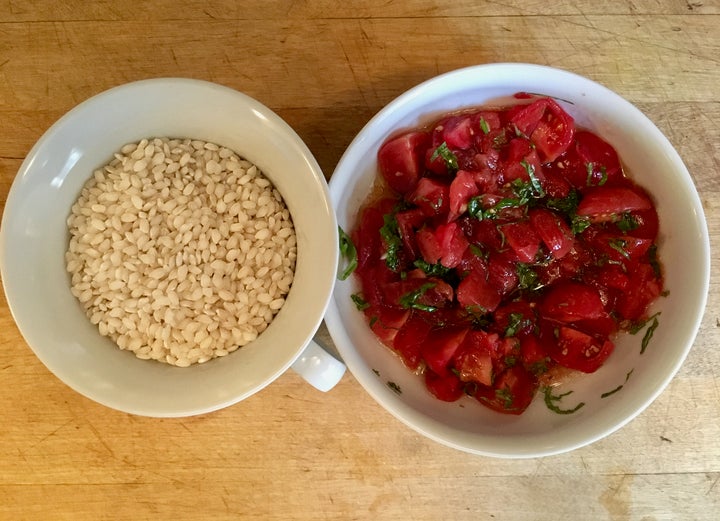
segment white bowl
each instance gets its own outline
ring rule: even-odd
[[[489,104],[520,91],[538,93],[553,97],[575,118],[577,125],[594,131],[615,147],[633,179],[649,188],[657,204],[660,221],[659,254],[669,295],[657,301],[651,312],[662,312],[656,333],[644,354],[640,354],[641,335],[622,335],[608,363],[595,373],[573,379],[560,389],[574,391],[567,399],[570,406],[581,401],[587,404],[574,414],[560,415],[549,411],[540,394],[522,416],[509,416],[493,412],[469,398],[450,404],[436,400],[427,392],[421,378],[409,372],[395,355],[377,341],[349,296],[358,289],[353,278],[337,283],[326,317],[328,329],[349,369],[374,399],[405,424],[433,440],[472,453],[501,457],[536,457],[564,452],[589,444],[615,431],[639,414],[660,394],[680,367],[694,341],[706,303],[710,268],[709,241],[702,207],[688,171],[668,140],[637,108],[603,86],[569,72],[541,66],[521,64],[495,64],[470,67],[441,75],[409,90],[385,107],[363,128],[344,153],[330,181],[330,191],[340,227],[349,232],[377,174],[376,154],[381,144],[393,133],[430,123],[443,113]],[[600,395],[623,384],[622,390],[604,398]],[[402,390],[399,395],[386,384],[393,381]],[[625,383],[628,371],[634,371]]]
[[[272,382],[298,359],[319,326],[332,291],[337,263],[337,228],[324,177],[309,149],[283,120],[262,104],[237,91],[207,82],[184,79],[154,79],[127,84],[102,93],[80,104],[53,125],[30,151],[13,184],[4,210],[0,240],[0,266],[6,297],[22,335],[41,361],[63,382],[93,400],[118,410],[141,415],[169,417],[204,413],[236,403]],[[156,362],[137,359],[133,354],[120,350],[91,324],[71,292],[63,258],[69,239],[65,220],[85,181],[124,145],[149,137],[186,137],[204,140],[228,147],[258,166],[283,195],[296,227],[298,255],[294,282],[285,304],[267,330],[254,342],[227,356],[185,369]]]

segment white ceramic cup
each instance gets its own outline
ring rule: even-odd
[[[691,177],[676,151],[655,125],[634,106],[606,88],[586,78],[554,68],[524,64],[491,64],[460,69],[432,79],[409,90],[380,111],[358,134],[340,160],[330,181],[330,191],[340,226],[349,233],[377,175],[377,150],[388,137],[400,131],[427,125],[445,113],[484,105],[495,106],[512,102],[512,94],[522,91],[552,96],[575,118],[577,125],[596,132],[616,148],[630,176],[649,190],[656,202],[660,220],[659,254],[669,295],[658,300],[650,312],[661,312],[658,329],[645,353],[641,354],[641,335],[622,335],[611,358],[598,372],[568,381],[558,392],[572,391],[564,408],[584,401],[586,405],[575,414],[561,415],[549,411],[540,395],[520,417],[495,413],[468,397],[451,404],[439,401],[428,393],[421,378],[407,370],[397,356],[380,344],[349,297],[360,288],[353,278],[337,283],[325,320],[334,342],[349,369],[372,397],[402,422],[433,440],[471,453],[510,458],[544,456],[578,448],[606,436],[636,417],[658,396],[678,370],[691,347],[700,324],[707,297],[710,269],[709,239],[702,207]],[[606,397],[602,395],[622,385],[622,390]]]
[[[80,104],[54,124],[30,151],[11,188],[4,212],[0,234],[0,271],[9,306],[24,339],[48,369],[69,386],[92,400],[128,413],[161,417],[196,415],[228,406],[256,393],[291,367],[319,389],[328,391],[342,376],[345,366],[315,344],[312,339],[323,317],[336,278],[338,241],[336,220],[329,201],[327,184],[317,162],[297,134],[277,115],[254,99],[231,89],[203,81],[171,78],[140,81],[108,90]],[[294,281],[285,303],[269,327],[256,340],[228,356],[184,369],[153,361],[143,361],[117,347],[91,324],[71,292],[63,258],[68,242],[66,219],[80,189],[95,169],[107,163],[122,146],[149,137],[186,137],[204,140],[228,147],[257,165],[281,193],[291,213],[296,230],[298,254]]]

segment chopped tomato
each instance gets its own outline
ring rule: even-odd
[[[440,375],[431,370],[426,370],[424,375],[426,387],[434,396],[440,400],[448,402],[457,401],[464,393],[464,384],[455,374],[451,373]]]
[[[562,322],[572,322],[578,320],[599,318],[605,315],[605,310],[599,294],[595,288],[580,282],[568,281],[554,284],[544,296],[540,305],[540,313],[546,318]]]
[[[427,337],[421,349],[424,358],[429,368],[437,374],[443,376],[448,375],[450,363],[455,354],[469,331],[467,328],[461,328],[447,327],[449,328],[436,329],[432,330]]]
[[[525,221],[518,221],[502,225],[499,228],[508,243],[515,253],[519,261],[525,263],[529,263],[533,262],[537,254],[540,244],[540,239],[531,225]]]
[[[560,259],[570,251],[573,246],[573,235],[567,223],[558,215],[550,210],[539,208],[530,211],[529,216],[532,225],[544,244],[555,258]]]
[[[571,116],[554,100],[524,93],[516,97],[529,101],[509,108],[472,110],[447,115],[425,129],[413,130],[388,140],[378,151],[378,165],[388,189],[364,208],[351,235],[358,254],[356,273],[361,290],[352,297],[380,341],[393,350],[410,370],[423,373],[427,389],[440,400],[454,401],[464,394],[472,395],[482,404],[500,413],[519,414],[529,405],[538,388],[538,377],[551,381],[570,371],[596,372],[612,354],[616,335],[647,319],[650,306],[663,292],[663,273],[657,258],[658,214],[650,194],[626,176],[614,147],[589,130],[577,129]]]
[[[425,228],[418,231],[417,238],[419,248],[423,258],[427,262],[431,264],[437,264],[439,263],[448,268],[453,268],[461,262],[463,255],[469,244],[467,240],[456,222],[439,225],[435,229]]]
[[[587,373],[595,372],[607,359],[614,350],[614,343],[608,339],[600,340],[590,335],[568,326],[559,326],[552,331],[556,341],[548,343],[550,347],[549,356],[559,364],[565,367]]]
[[[393,340],[393,347],[400,356],[406,366],[412,370],[417,370],[422,359],[421,352],[421,348],[430,331],[431,327],[430,323],[420,317],[414,315],[409,318],[398,331]]]
[[[424,132],[410,132],[399,136],[385,143],[378,152],[378,162],[380,171],[390,187],[397,192],[404,194],[414,189],[422,173],[421,167],[424,161],[424,155],[430,140],[429,135]]]
[[[475,398],[488,407],[499,412],[518,415],[525,411],[532,401],[538,386],[536,377],[521,365],[516,365],[507,369],[498,376],[493,387],[479,386],[475,394]]]
[[[600,221],[612,220],[626,212],[652,209],[652,203],[648,197],[629,187],[622,187],[602,186],[590,188],[585,192],[577,208],[577,214],[581,216],[591,216]]]
[[[490,284],[487,278],[487,272],[478,269],[474,270],[460,282],[457,288],[457,298],[459,305],[471,312],[480,314],[480,315],[494,311],[500,303],[502,297],[500,293],[494,286]]]
[[[448,196],[449,188],[447,184],[435,179],[423,177],[418,182],[413,192],[407,195],[406,200],[421,209],[426,216],[430,217],[445,214],[448,208]]]

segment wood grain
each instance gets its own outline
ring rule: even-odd
[[[244,519],[583,520],[716,520],[720,504],[720,277],[713,271],[707,308],[694,349],[670,386],[644,413],[618,432],[590,446],[568,454],[535,460],[501,460],[471,456],[433,443],[399,423],[373,401],[349,373],[331,393],[320,394],[291,373],[241,404],[201,417],[160,420],[131,416],[99,406],[66,387],[41,364],[20,336],[3,295],[0,310],[0,520]],[[542,63],[570,70],[597,80],[632,101],[660,127],[680,153],[697,185],[707,216],[714,260],[720,258],[717,242],[720,237],[720,103],[717,96],[720,79],[720,6],[717,2],[646,0],[604,2],[576,1],[345,1],[93,1],[0,1],[0,209],[4,204],[18,168],[33,144],[56,119],[89,96],[125,82],[157,76],[185,76],[219,82],[256,97],[288,121],[311,147],[328,179],[343,150],[372,115],[406,89],[437,74],[472,64],[503,61]],[[332,343],[324,327],[318,337]]]

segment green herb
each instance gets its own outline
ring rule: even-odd
[[[372,369],[373,373],[375,373],[375,375],[379,377],[380,376],[380,372],[378,370],[374,369]]]
[[[530,320],[525,318],[522,313],[512,312],[509,316],[508,325],[505,331],[505,336],[508,337],[515,336],[519,330],[526,326],[531,324]]]
[[[339,246],[341,257],[345,259],[347,262],[345,269],[337,276],[341,280],[346,280],[357,267],[358,263],[357,250],[350,236],[346,234],[342,228],[338,226],[339,240]]]
[[[355,304],[358,310],[363,311],[366,309],[370,307],[370,304],[361,297],[360,295],[356,294],[352,294],[351,297],[352,300]]]
[[[383,216],[384,224],[379,231],[381,236],[385,243],[387,248],[385,256],[386,265],[393,271],[397,272],[399,268],[399,262],[398,253],[401,247],[402,243],[399,232],[398,224],[394,213],[388,213]]]
[[[658,312],[644,320],[632,323],[630,325],[627,329],[628,333],[635,335],[644,328],[652,320],[659,316],[662,312]]]
[[[489,255],[489,252],[485,251],[479,246],[475,244],[470,244],[469,248],[471,253],[477,257],[484,258],[482,259],[487,259]]]
[[[574,391],[568,391],[565,393],[558,395],[552,395],[552,387],[548,386],[543,388],[545,404],[550,410],[558,414],[570,414],[574,413],[585,405],[585,402],[581,402],[571,409],[562,409],[558,406],[557,402],[561,401],[561,399],[569,395]]]
[[[414,260],[414,265],[428,275],[431,276],[443,277],[447,275],[451,272],[451,269],[444,266],[440,263],[432,264],[425,261],[421,259]]]
[[[495,394],[497,398],[503,401],[503,407],[506,409],[511,409],[514,401],[514,397],[510,390],[506,388],[501,389],[496,389]]]
[[[540,282],[537,274],[530,265],[518,262],[516,266],[516,272],[519,278],[518,287],[520,289],[524,289],[533,291],[542,288],[542,283]]]
[[[645,351],[655,331],[659,324],[656,314],[653,319],[652,323],[650,325],[647,329],[642,340],[641,345],[641,349],[640,353],[643,354]]]
[[[628,212],[624,212],[618,219],[616,222],[616,226],[624,233],[637,229],[639,227],[639,223],[633,215]]]
[[[438,146],[431,156],[430,160],[433,161],[439,157],[443,159],[448,170],[448,171],[453,172],[457,171],[459,167],[457,158],[453,152],[449,148],[446,142],[444,142]]]
[[[526,171],[530,179],[530,185],[533,191],[529,194],[529,197],[540,198],[544,197],[545,193],[541,185],[539,180],[535,174],[535,167],[524,160],[520,162]]]
[[[400,386],[394,382],[390,381],[388,381],[387,384],[387,386],[397,394],[399,394],[398,395],[402,393]]]
[[[509,356],[511,355],[504,357],[504,362],[506,367],[511,367],[517,364],[517,357],[515,356]]]
[[[482,117],[480,119],[480,127],[483,133],[487,135],[490,131],[490,127],[486,120]]]
[[[497,135],[493,138],[493,145],[492,145],[494,149],[502,149],[508,142],[508,138],[506,133],[504,129],[502,132]]]
[[[528,139],[528,135],[527,137],[517,126],[513,124],[513,128],[515,136],[523,138]]]
[[[547,372],[548,370],[548,363],[549,359],[545,357],[545,359],[534,362],[530,365],[529,369],[534,375],[538,376]]]
[[[423,304],[417,301],[430,289],[433,288],[437,284],[429,282],[422,285],[418,288],[400,297],[399,302],[402,307],[408,309],[415,309],[423,311],[432,312],[436,311],[438,309],[433,306]]]
[[[490,219],[496,218],[500,211],[507,208],[519,207],[526,203],[519,199],[511,198],[504,198],[500,200],[491,207],[486,209],[483,208],[480,197],[474,196],[468,202],[467,209],[469,215],[479,220]]]
[[[564,214],[570,218],[574,217],[576,212],[579,201],[579,197],[578,192],[574,189],[572,189],[565,198],[550,198],[545,201],[545,205],[549,208]]]
[[[571,219],[571,229],[572,233],[576,235],[581,233],[591,225],[591,223],[589,219],[585,217],[575,215]]]
[[[588,162],[586,165],[586,170],[587,174],[586,183],[587,186],[593,186],[592,181],[594,177],[594,163]],[[602,186],[606,183],[608,178],[605,166],[600,166],[600,172],[601,176],[596,185],[597,186]]]
[[[628,380],[633,371],[634,370],[630,370],[626,375],[624,382],[622,384],[615,388],[610,391],[601,394],[601,398],[605,398],[614,394],[623,388],[625,384]]]
[[[374,316],[370,318],[369,323],[369,327],[371,328],[377,323],[378,319],[378,317],[376,316]]]
[[[630,255],[626,249],[627,243],[625,239],[619,238],[613,238],[608,241],[609,246],[620,253],[624,258],[629,259]]]
[[[655,276],[658,280],[661,276],[661,269],[657,254],[657,244],[652,244],[648,250],[648,261],[652,268]]]

